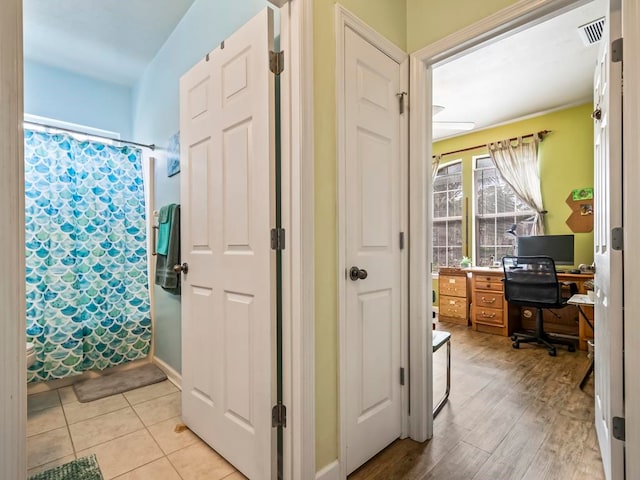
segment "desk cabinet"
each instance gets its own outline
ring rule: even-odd
[[[511,334],[512,328],[509,321],[509,307],[504,298],[503,290],[504,286],[502,281],[503,275],[502,270],[497,270],[483,269],[480,271],[474,270],[472,274],[471,287],[471,318],[473,330],[482,332],[507,336]]]
[[[467,274],[465,271],[453,269],[441,269],[439,273],[439,281],[438,285],[439,291],[439,320],[459,324],[468,325],[468,302]]]
[[[518,330],[535,330],[536,308],[510,306],[504,297],[504,286],[502,280],[504,276],[502,269],[475,268],[471,270],[471,320],[473,330],[500,335],[507,336]],[[546,332],[574,336],[579,339],[578,348],[582,350],[587,350],[587,339],[593,338],[593,332],[580,316],[576,306],[568,306],[562,309],[544,310],[544,324]],[[592,279],[594,275],[558,273],[559,282],[571,282],[576,283],[579,293],[587,294],[583,282]],[[593,309],[587,309],[587,313],[593,323],[592,313]]]

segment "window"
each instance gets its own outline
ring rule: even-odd
[[[515,237],[505,233],[515,224],[520,225],[535,214],[527,205],[522,202],[512,189],[503,179],[490,157],[485,156],[481,157],[474,157],[474,175],[476,210],[475,214],[476,232],[476,250],[475,265],[490,265],[492,261],[498,260],[504,256],[512,254]],[[520,227],[517,233],[522,234]]]
[[[462,163],[459,161],[454,163],[450,163],[440,168],[434,181],[433,194],[433,270],[437,271],[438,267],[449,266],[458,266],[462,257],[462,201],[463,197],[462,184]]]

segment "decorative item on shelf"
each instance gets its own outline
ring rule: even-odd
[[[566,223],[574,233],[585,233],[593,231],[593,188],[589,188],[576,189],[571,192],[566,200],[566,202],[573,211],[566,221]]]
[[[466,256],[463,256],[462,260],[460,262],[460,267],[463,268],[467,268],[471,267],[471,259]]]

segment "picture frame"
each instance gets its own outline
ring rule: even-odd
[[[179,131],[170,137],[167,148],[167,176],[172,177],[180,172],[180,155],[179,136],[180,132]]]

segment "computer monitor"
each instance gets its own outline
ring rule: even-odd
[[[574,235],[546,235],[542,236],[522,236],[518,237],[517,246],[517,252],[518,256],[540,256],[542,255],[552,257],[556,265],[574,265]]]

